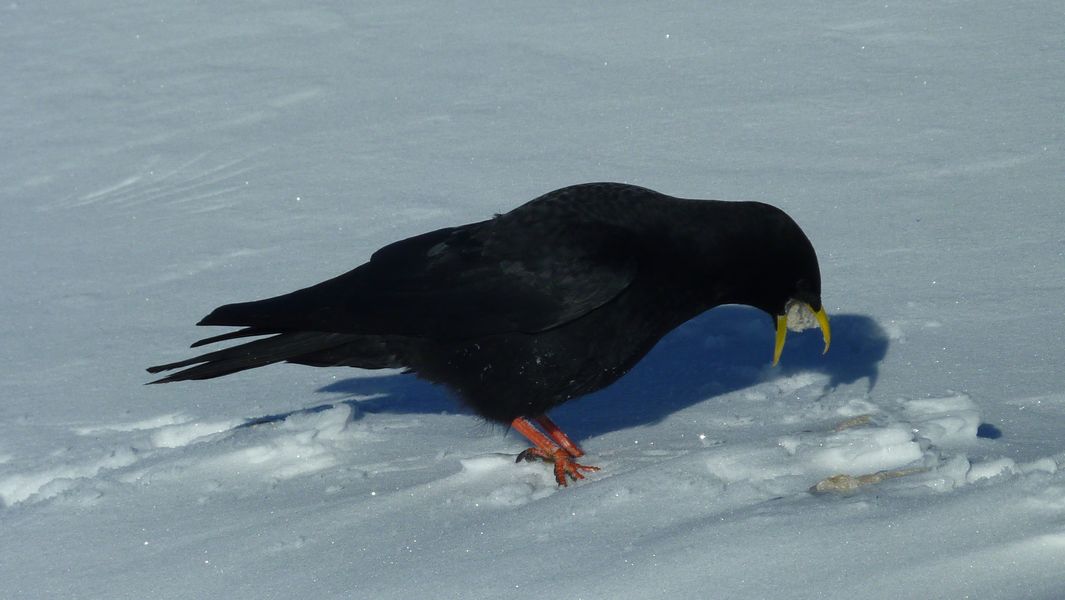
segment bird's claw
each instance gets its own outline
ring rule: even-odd
[[[564,487],[568,486],[567,476],[574,481],[585,478],[582,472],[588,472],[599,471],[598,467],[580,464],[575,462],[574,458],[561,447],[550,451],[535,447],[530,447],[518,454],[515,462],[530,461],[537,459],[553,463],[555,479],[558,485]]]

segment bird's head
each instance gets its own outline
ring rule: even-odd
[[[775,269],[775,281],[770,288],[775,290],[767,310],[775,319],[775,341],[772,365],[778,365],[788,330],[797,332],[816,327],[820,328],[824,342],[823,354],[828,352],[831,340],[831,331],[827,315],[822,304],[820,271],[817,256],[812,246],[802,229],[784,214],[786,220],[777,236],[769,245],[776,247],[774,259],[783,269]]]
[[[814,248],[801,228],[784,212],[769,205],[758,203],[747,203],[753,210],[747,217],[745,237],[745,260],[740,260],[742,273],[736,276],[746,304],[762,309],[774,319],[776,333],[772,365],[776,365],[780,358],[788,331],[802,331],[816,326],[820,328],[824,341],[824,352],[828,351],[831,339],[829,320],[822,304],[820,268]]]

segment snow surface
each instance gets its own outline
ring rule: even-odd
[[[536,2],[74,2],[7,2],[0,10],[0,252],[0,598],[1065,598],[1065,329],[1062,304],[1065,290],[1065,9],[1060,2]],[[441,390],[400,374],[276,366],[208,382],[145,387],[144,366],[185,357],[195,321],[216,305],[286,292],[350,269],[384,243],[431,229],[485,218],[560,186],[593,180],[628,181],[680,196],[763,200],[782,206],[803,226],[819,251],[834,337],[825,358],[817,331],[791,335],[779,368],[769,368],[773,335],[767,318],[746,308],[722,307],[684,325],[618,384],[553,414],[603,471],[558,490],[544,464],[513,464],[521,439],[472,415]],[[842,490],[811,493],[825,479]]]

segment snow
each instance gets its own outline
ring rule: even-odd
[[[1065,277],[1064,11],[1054,2],[571,3],[310,2],[138,3],[10,2],[0,8],[0,138],[0,527],[0,598],[1065,598],[1065,397],[1062,305]],[[802,225],[819,252],[833,340],[826,356],[817,330],[789,336],[779,367],[771,368],[772,328],[764,315],[739,307],[718,308],[680,327],[616,386],[556,410],[552,417],[585,447],[600,472],[560,490],[545,465],[513,462],[524,445],[517,435],[479,420],[440,389],[396,373],[275,366],[208,382],[145,387],[144,367],[185,357],[198,319],[219,304],[285,292],[346,271],[388,242],[435,228],[483,219],[562,185],[595,180],[629,181],[678,196],[762,200],[782,207]]]

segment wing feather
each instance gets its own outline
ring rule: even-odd
[[[328,281],[275,298],[221,306],[198,324],[242,326],[265,331],[316,331],[346,333],[403,335],[458,339],[515,331],[534,332],[549,329],[578,318],[613,299],[631,283],[637,272],[636,256],[625,232],[601,223],[577,222],[520,223],[504,215],[488,221],[434,231],[391,244],[376,252],[368,263]]]

